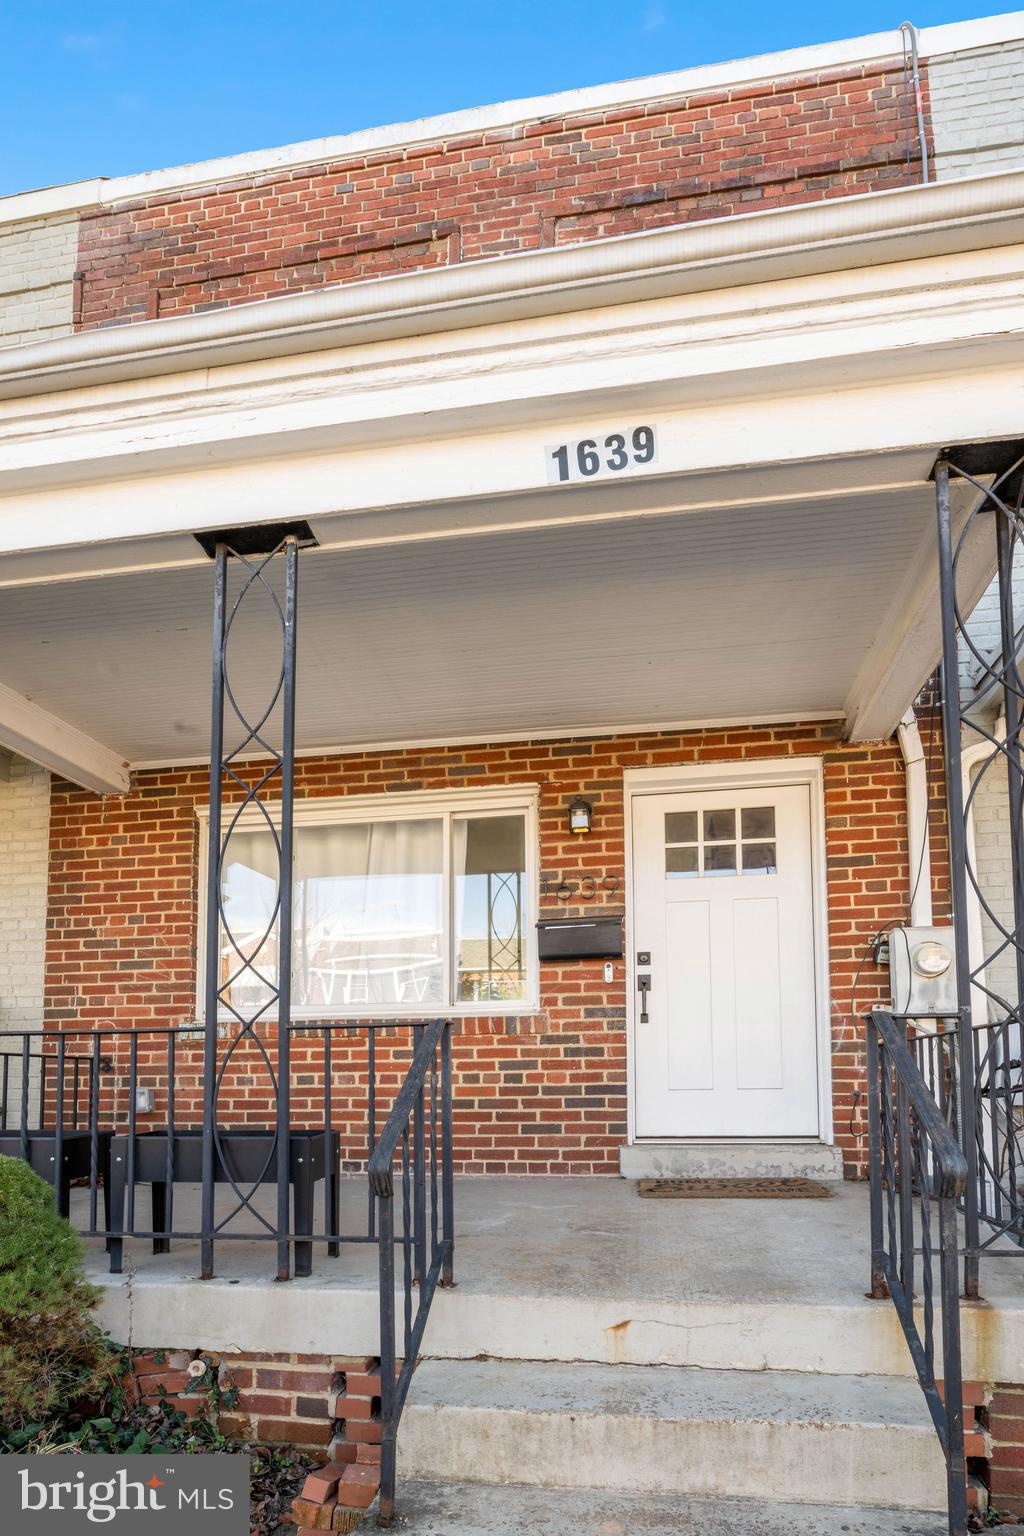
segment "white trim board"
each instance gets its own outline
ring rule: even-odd
[[[818,1053],[819,1141],[827,1146],[834,1143],[831,1066],[832,1055],[825,832],[824,761],[820,756],[725,761],[625,770],[623,777],[625,848],[625,962],[627,997],[627,1145],[639,1145],[651,1141],[664,1146],[694,1140],[703,1144],[708,1138],[647,1138],[641,1143],[636,1136],[635,1071],[636,988],[635,977],[632,799],[640,795],[701,788],[728,789],[806,784],[810,789],[812,902]]]
[[[901,53],[900,32],[893,30],[544,95],[516,99],[338,135],[113,178],[102,177],[19,193],[0,199],[0,224],[186,189],[244,177],[282,173],[307,166],[406,149],[453,138],[503,130],[525,122],[615,110],[703,92],[726,90],[898,57]],[[1024,11],[1020,11],[921,29],[918,34],[920,54],[926,59],[968,51],[1024,37]]]

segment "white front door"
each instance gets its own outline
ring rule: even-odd
[[[633,797],[635,1120],[638,1137],[813,1137],[819,1133],[816,1001],[809,785],[638,794]]]

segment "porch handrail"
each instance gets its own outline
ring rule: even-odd
[[[368,1164],[369,1184],[378,1205],[381,1417],[381,1478],[379,1523],[387,1525],[394,1520],[397,1432],[436,1287],[453,1285],[454,1227],[452,1124],[451,1021],[439,1019],[421,1026],[413,1059]],[[401,1371],[396,1371],[395,1226],[395,1158],[400,1164],[402,1220],[398,1243],[402,1250],[404,1321]],[[419,1285],[418,1305],[413,1313],[413,1281]]]
[[[894,1305],[946,1462],[949,1536],[963,1536],[967,1529],[959,1289],[957,1203],[963,1196],[969,1172],[966,1157],[911,1053],[904,1028],[887,1011],[873,1011],[867,1019],[867,1059],[871,1245],[871,1297],[890,1297]],[[936,1374],[934,1247],[932,1233],[932,1206],[937,1204],[939,1237],[937,1259],[941,1321],[941,1375]],[[920,1257],[920,1316],[915,1311],[915,1268]]]

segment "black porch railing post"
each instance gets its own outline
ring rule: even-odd
[[[286,1281],[290,1276],[289,1209],[290,1183],[290,1048],[292,967],[293,909],[295,684],[296,674],[297,628],[298,542],[291,536],[285,542],[286,567],[283,645],[283,707],[281,753],[281,810],[277,978],[278,1028],[277,1118],[277,1279]]]
[[[441,1128],[442,1152],[442,1234],[444,1254],[441,1282],[446,1288],[454,1285],[454,1182],[453,1155],[451,1028],[450,1024],[443,1032],[441,1038]]]
[[[397,1425],[398,1421],[395,1345],[394,1202],[393,1188],[379,1197],[379,1285],[381,1417],[382,1434],[381,1457],[380,1524],[391,1524],[394,1518],[396,1474]]]
[[[940,1244],[939,1262],[940,1294],[942,1301],[942,1354],[945,1391],[943,1399],[949,1528],[951,1532],[962,1532],[967,1530],[967,1500],[963,1413],[962,1365],[959,1307],[953,1304],[958,1292],[958,1220],[955,1199],[941,1191],[938,1202]]]
[[[950,877],[958,1003],[960,1074],[961,1090],[959,1108],[961,1145],[969,1168],[963,1203],[965,1235],[964,1295],[976,1299],[979,1291],[978,1151],[976,1131],[976,1071],[971,1002],[972,979],[967,918],[967,853],[961,753],[961,723],[957,605],[949,488],[949,463],[941,457],[935,468],[942,645],[942,720],[948,820]]]
[[[880,1106],[880,1057],[877,1032],[870,1018],[866,1026],[867,1108],[868,1123],[871,1260],[869,1296],[873,1299],[885,1299],[889,1294],[884,1272],[884,1232]]]
[[[425,1125],[425,1082],[421,1080],[414,1104],[413,1121],[413,1174],[415,1279],[421,1284],[425,1281],[427,1269],[426,1244],[426,1148]],[[414,1032],[414,1040],[417,1050],[425,1032],[420,1026]]]
[[[205,1280],[213,1276],[214,1229],[216,1085],[220,973],[220,897],[222,770],[224,719],[224,649],[225,645],[227,546],[218,542],[215,557],[209,812],[206,900],[205,1012],[203,1075],[201,1254],[201,1275]]]
[[[1018,1007],[1024,1002],[1024,881],[1024,785],[1021,760],[1021,703],[1024,691],[1018,663],[1019,641],[1013,593],[1014,553],[1020,539],[1009,518],[999,508],[994,513],[996,535],[1001,657],[1001,694],[1005,725],[1004,749],[1007,768],[1007,777],[1014,940],[1013,947],[1016,972]],[[1011,1050],[1003,1059],[1007,1060],[1014,1054]]]
[[[877,1010],[867,1017],[872,1198],[871,1206],[872,1294],[891,1297],[946,1463],[949,1536],[966,1536],[966,1470],[964,1449],[959,1280],[958,1205],[963,1198],[968,1169],[966,1157],[915,1057],[903,1021]],[[935,1348],[941,1313],[941,1353]],[[937,1213],[938,1242],[932,1230]]]
[[[31,1069],[30,1036],[26,1033],[22,1038],[20,1098],[20,1152],[22,1159],[27,1161],[29,1157],[29,1097],[30,1091],[29,1082]]]

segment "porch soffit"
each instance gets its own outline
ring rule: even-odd
[[[843,497],[784,500],[591,525],[581,539],[577,528],[538,528],[475,539],[312,551],[302,558],[298,740],[303,749],[592,733],[727,720],[842,716],[876,645],[925,574],[934,521],[933,487],[919,483]],[[202,760],[207,744],[211,580],[204,564],[9,588],[0,607],[0,643],[6,685],[137,765]],[[236,661],[240,687],[254,689],[273,663],[273,632],[253,627],[239,634]]]

